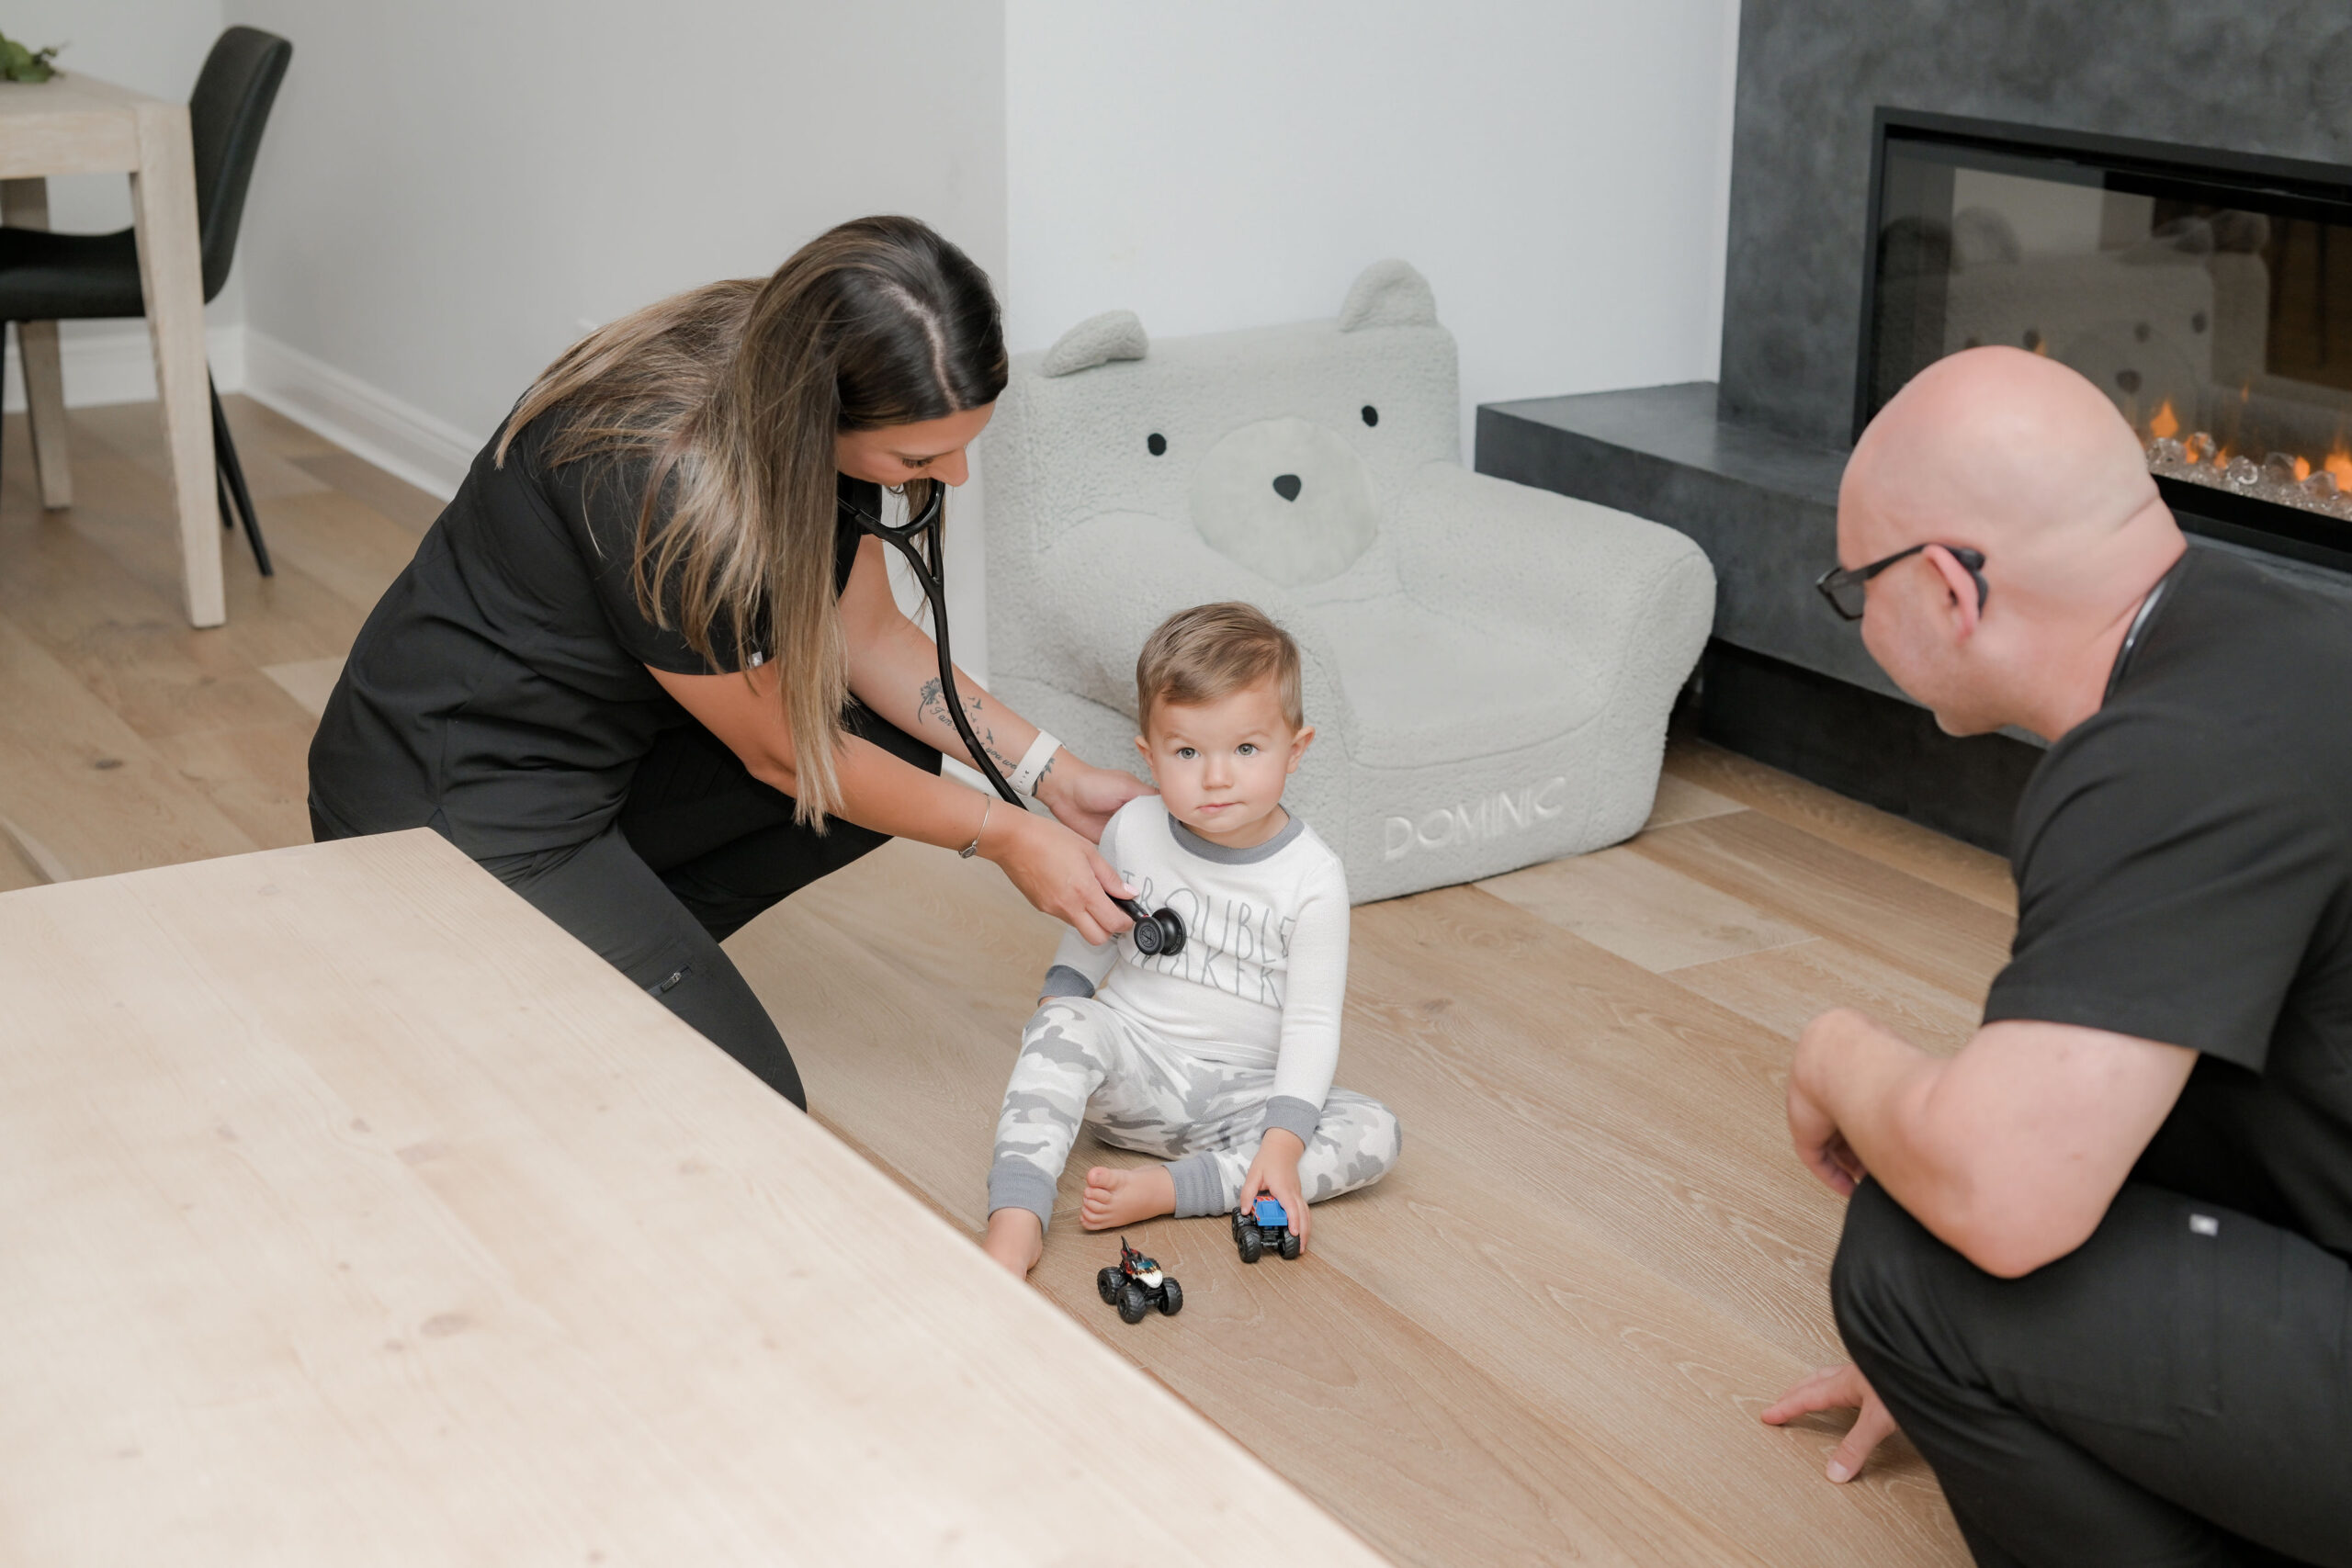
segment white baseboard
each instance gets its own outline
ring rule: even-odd
[[[208,326],[208,355],[215,382],[222,392],[241,391],[368,461],[444,500],[455,494],[482,441],[359,379],[240,323]],[[143,320],[62,323],[60,355],[66,404],[77,407],[153,400],[156,396],[152,342]],[[15,335],[9,333],[1,373],[5,412],[20,413],[26,405]]]
[[[243,390],[254,399],[371,463],[445,501],[453,496],[468,472],[485,437],[469,434],[329,365],[248,327],[242,346]]]
[[[65,400],[69,408],[152,400],[157,397],[152,342],[143,319],[62,323],[60,354]],[[245,332],[241,324],[208,324],[207,353],[216,384],[224,391],[241,390],[245,381]],[[22,412],[26,404],[15,333],[10,333],[6,344],[1,408],[9,412]]]

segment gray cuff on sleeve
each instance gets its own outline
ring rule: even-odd
[[[1023,1208],[1037,1215],[1043,1227],[1049,1228],[1056,1195],[1056,1183],[1035,1165],[1017,1157],[1001,1156],[994,1162],[988,1179],[989,1213],[1006,1208]]]
[[[1039,991],[1040,997],[1073,997],[1091,999],[1097,992],[1094,984],[1074,968],[1062,964],[1054,964],[1046,973]]]
[[[1295,1096],[1274,1096],[1267,1101],[1262,1131],[1278,1128],[1293,1133],[1305,1144],[1312,1144],[1320,1118],[1320,1108]]]
[[[1206,1153],[1196,1153],[1167,1165],[1175,1192],[1174,1217],[1195,1217],[1227,1213],[1233,1206],[1226,1192],[1224,1181],[1215,1158]]]

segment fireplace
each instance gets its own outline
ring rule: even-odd
[[[1875,116],[1854,433],[1920,367],[1962,348],[2003,343],[2055,357],[2092,379],[2140,433],[2161,491],[2188,529],[2319,564],[2352,568],[2352,168],[1883,108]]]
[[[1713,633],[1687,717],[1704,737],[1894,813],[1989,847],[2002,847],[2040,750],[2008,733],[1952,739],[1903,695],[1810,585],[1838,557],[1837,499],[1853,434],[1906,377],[1973,337],[2072,358],[2139,428],[2159,482],[2199,551],[2245,556],[2288,590],[2352,610],[2352,524],[2319,477],[2344,490],[2352,440],[2352,7],[2340,0],[2145,0],[2129,8],[2047,0],[1955,6],[1948,0],[1741,0],[1720,379],[1532,399],[1480,408],[1475,457],[1480,471],[1614,507],[1686,532],[1713,561],[1719,587]]]

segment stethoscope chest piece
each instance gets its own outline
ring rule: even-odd
[[[1114,899],[1115,903],[1135,921],[1132,935],[1138,952],[1148,956],[1171,955],[1182,952],[1185,942],[1185,931],[1180,917],[1171,909],[1165,908],[1147,914],[1139,902],[1130,899]]]

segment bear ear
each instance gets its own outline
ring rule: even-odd
[[[1371,327],[1435,325],[1437,321],[1433,293],[1427,280],[1407,262],[1394,258],[1374,263],[1361,274],[1351,288],[1341,309],[1338,324],[1342,333]]]
[[[1102,365],[1109,361],[1143,359],[1148,355],[1148,338],[1139,319],[1132,310],[1120,310],[1102,313],[1079,323],[1062,335],[1046,354],[1039,367],[1046,377],[1059,377]]]

